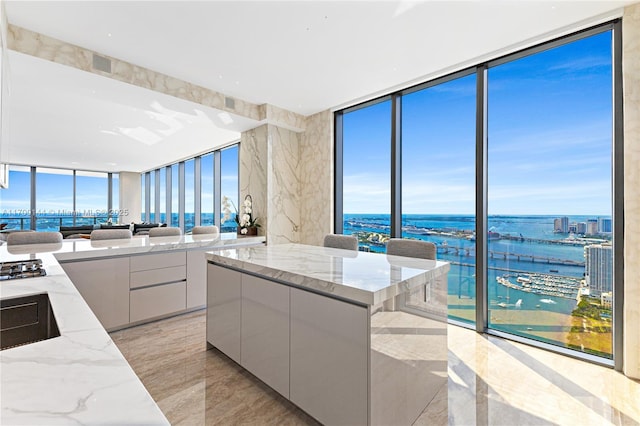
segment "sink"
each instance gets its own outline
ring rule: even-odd
[[[0,350],[28,344],[60,336],[60,334],[51,305],[48,294],[43,293],[32,295],[0,299]]]

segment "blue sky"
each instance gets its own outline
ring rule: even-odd
[[[491,68],[488,75],[488,117],[489,214],[552,214],[575,215],[586,214],[611,215],[612,90],[611,75],[611,33],[607,32]],[[471,75],[404,96],[402,108],[403,114],[403,213],[473,214],[475,206],[475,75]],[[390,209],[390,100],[344,115],[344,213],[388,213]]]
[[[489,214],[611,215],[611,33],[607,32],[496,67],[489,70],[489,152]],[[405,96],[403,102],[403,213],[446,214],[473,214],[475,198],[475,76],[472,75]],[[344,213],[388,213],[390,209],[390,100],[344,115]],[[52,174],[38,180],[38,208],[53,211],[72,210],[71,176]],[[1,210],[29,208],[28,175],[21,172],[11,172],[9,189],[0,191]],[[237,147],[222,151],[222,193],[237,201]],[[85,178],[78,209],[106,208],[106,186],[101,179]],[[203,188],[213,188],[212,175],[204,165]],[[193,206],[193,187],[187,184],[186,203],[188,209]],[[193,182],[193,162],[187,162],[186,183]],[[211,195],[205,194],[202,201],[203,206],[213,205]],[[173,198],[173,210],[177,211],[177,198]]]

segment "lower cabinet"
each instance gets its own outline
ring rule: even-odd
[[[368,421],[368,396],[369,316],[366,308],[358,306],[295,288],[290,288],[291,314],[290,331],[291,335],[290,348],[290,400],[299,407],[324,424],[337,425],[365,425]]]
[[[124,326],[130,322],[129,313],[129,257],[61,263],[64,270],[105,329],[109,330]]]
[[[241,283],[242,273],[209,264],[207,268],[208,279],[207,300],[207,341],[212,344],[222,352],[238,363],[241,363],[240,351],[241,341]]]
[[[186,309],[186,283],[183,281],[143,288],[130,289],[130,322],[135,322],[162,316],[173,313],[182,311]]]
[[[288,398],[289,392],[289,287],[253,276],[242,274],[242,281],[241,348],[241,365],[279,393]]]
[[[206,250],[193,250],[186,253],[187,275],[187,309],[203,307],[206,305],[207,269]]]
[[[207,265],[207,341],[299,407],[324,424],[341,425],[364,425],[368,423],[369,365],[369,314],[366,308],[211,264]]]

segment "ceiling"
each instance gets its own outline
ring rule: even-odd
[[[5,1],[9,23],[257,104],[267,103],[305,115],[345,106],[491,58],[620,15],[620,7],[638,1],[483,1],[194,1],[43,1]],[[224,125],[218,116],[220,111],[13,52],[9,58],[12,86],[10,162],[78,167],[96,170],[144,170],[199,153],[239,138],[239,132],[258,124],[235,116],[231,125]]]

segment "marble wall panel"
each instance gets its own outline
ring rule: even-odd
[[[266,121],[270,124],[280,127],[298,132],[304,131],[306,124],[306,120],[304,116],[269,104],[265,104],[263,109]]]
[[[268,197],[267,181],[269,172],[268,151],[268,147],[269,125],[263,125],[254,129],[242,133],[239,152],[240,168],[239,167],[240,204],[248,194],[252,196],[253,204],[253,216],[259,219],[258,223],[262,226],[259,229],[259,235],[265,235],[268,231],[269,219],[268,205],[267,201]]]
[[[300,134],[277,126],[268,125],[269,133],[269,157],[268,180],[268,205],[269,227],[267,231],[267,239],[270,244],[286,243],[299,241],[300,216],[300,149]]]
[[[322,245],[324,235],[331,232],[333,228],[333,213],[334,209],[333,196],[333,182],[334,176],[333,167],[333,113],[328,110],[307,117],[305,132],[301,135],[300,160],[300,242],[305,244]]]
[[[625,170],[624,189],[625,232],[624,317],[624,371],[627,376],[640,379],[640,215],[640,3],[625,8],[623,16],[623,75],[624,97],[624,166]]]
[[[225,111],[258,121],[265,119],[265,107],[234,98],[234,108],[226,108],[225,103],[225,95],[221,93],[151,70],[114,58],[37,33],[9,24],[8,47],[13,50],[36,57],[72,67],[165,94]],[[94,53],[107,58],[111,60],[111,72],[107,73],[93,68],[93,57]]]

